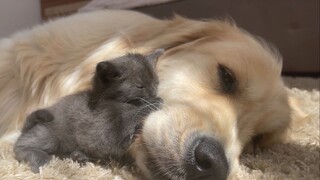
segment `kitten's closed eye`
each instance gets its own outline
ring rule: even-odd
[[[144,86],[140,84],[136,84],[135,86],[140,89],[146,88]]]

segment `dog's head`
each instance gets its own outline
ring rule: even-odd
[[[160,80],[158,94],[164,101],[163,108],[149,115],[145,122],[142,132],[133,145],[131,151],[139,167],[147,177],[154,179],[226,179],[232,177],[238,165],[238,158],[244,147],[257,135],[261,136],[259,145],[267,145],[280,138],[290,124],[290,110],[284,85],[281,79],[281,61],[279,56],[263,42],[242,31],[230,23],[218,22],[202,22],[200,36],[199,31],[192,35],[186,36],[187,42],[180,41],[169,49],[161,58],[157,67]]]

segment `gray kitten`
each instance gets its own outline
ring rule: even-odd
[[[15,156],[17,160],[26,162],[30,165],[32,172],[39,172],[39,167],[50,161],[50,155],[55,155],[59,157],[70,157],[80,162],[85,162],[95,159],[105,159],[110,156],[119,157],[124,155],[132,142],[135,134],[141,126],[143,118],[158,106],[161,101],[156,95],[158,79],[154,69],[157,60],[164,50],[158,50],[146,57],[139,54],[130,54],[117,58],[112,61],[108,61],[100,62],[96,67],[96,71],[92,81],[92,89],[64,97],[58,102],[49,108],[37,110],[28,116],[25,123],[21,134],[14,147]]]

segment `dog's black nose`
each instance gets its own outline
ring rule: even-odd
[[[186,164],[187,178],[189,180],[193,179],[210,180],[223,180],[227,179],[229,168],[226,156],[225,155],[223,146],[219,142],[212,138],[203,137],[193,142],[187,154]]]

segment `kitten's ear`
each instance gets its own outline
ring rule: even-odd
[[[105,61],[98,63],[96,67],[96,72],[97,76],[103,80],[112,80],[120,77],[121,76],[121,72],[117,69],[117,67],[110,62],[106,61]]]
[[[146,59],[151,63],[152,67],[156,67],[156,65],[158,58],[166,51],[163,49],[158,49],[156,50],[150,54],[146,56]]]

